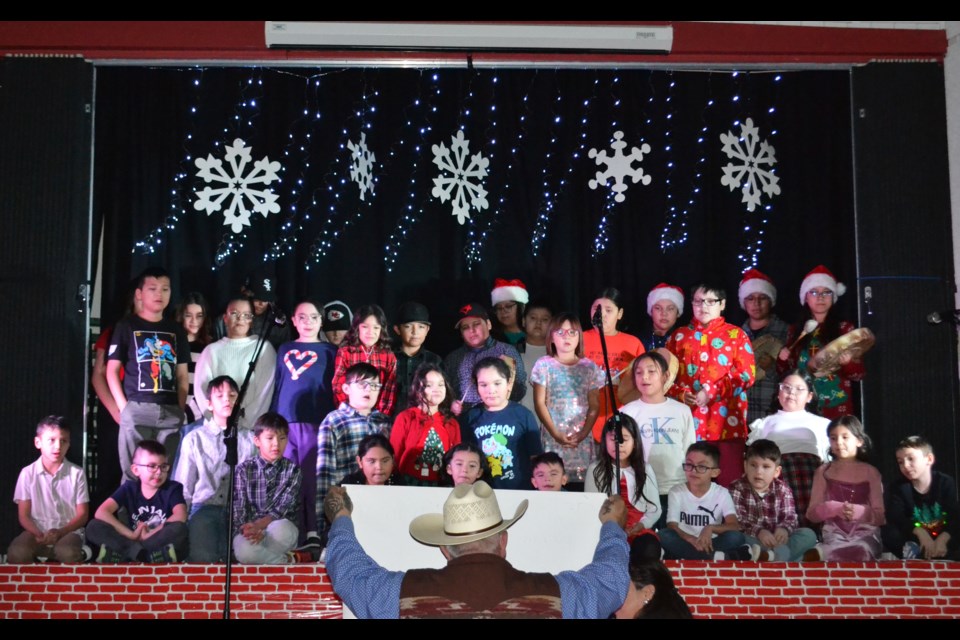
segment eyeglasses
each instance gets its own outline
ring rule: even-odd
[[[807,292],[807,295],[814,298],[821,299],[833,296],[833,292],[830,290],[816,291],[812,290]]]
[[[557,329],[553,332],[558,338],[569,337],[574,337],[579,335],[579,331],[575,329],[566,329],[568,330],[561,329]]]
[[[320,316],[317,314],[309,314],[311,315],[303,314],[298,314],[295,318],[301,322],[317,322],[320,320]]]
[[[513,310],[517,306],[517,302],[509,302],[505,303],[501,303],[494,306],[493,308],[496,313],[501,313],[506,311]]]
[[[808,392],[808,389],[804,387],[795,387],[782,383],[779,386],[779,390],[787,395],[798,394],[802,394]]]
[[[694,471],[699,474],[705,473],[711,470],[717,469],[720,467],[712,467],[704,465],[696,465],[689,463],[682,463],[682,469],[686,472]]]
[[[358,381],[351,383],[356,385],[361,389],[365,391],[372,390],[379,390],[383,387],[380,383],[367,381],[368,380],[362,380]]]
[[[151,464],[131,463],[136,466],[148,469],[150,473],[155,473],[159,471],[165,473],[169,472],[171,465],[167,463],[161,464],[159,465],[155,464]]]
[[[254,315],[248,312],[243,313],[234,311],[229,314],[236,322],[241,320],[245,321],[249,321],[253,319]]]
[[[697,307],[712,308],[720,302],[722,302],[718,299],[699,299],[695,298],[691,301],[692,307]]]

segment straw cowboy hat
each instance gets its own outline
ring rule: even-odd
[[[528,506],[528,500],[524,499],[520,502],[512,519],[504,520],[493,490],[487,483],[481,480],[472,485],[462,484],[454,488],[445,502],[442,515],[438,513],[421,515],[414,519],[409,526],[410,535],[423,544],[437,546],[453,546],[477,541],[493,536],[510,527],[523,516]]]

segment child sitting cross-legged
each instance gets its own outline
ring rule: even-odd
[[[100,505],[85,531],[89,543],[102,545],[96,562],[109,563],[140,561],[153,563],[174,562],[185,557],[188,539],[187,510],[181,483],[169,479],[170,467],[165,446],[155,440],[143,440],[136,445],[131,471],[137,480],[128,480]]]
[[[90,558],[89,548],[84,545],[83,528],[88,518],[89,500],[86,479],[83,469],[67,460],[66,455],[70,445],[70,431],[63,417],[50,415],[42,419],[37,426],[33,443],[40,452],[40,458],[21,470],[14,493],[14,500],[17,504],[19,521],[24,531],[9,544],[7,561],[11,564],[35,563],[41,556],[65,563],[76,563]]]
[[[750,560],[751,550],[740,530],[735,508],[728,490],[712,481],[720,474],[720,452],[715,444],[704,441],[694,443],[688,448],[683,467],[687,480],[686,484],[675,486],[668,495],[667,527],[659,532],[666,559],[735,560]]]
[[[278,413],[266,412],[255,421],[253,442],[259,454],[239,464],[234,477],[233,524],[233,546],[237,561],[243,564],[280,564],[313,560],[308,551],[291,552],[297,541],[299,531],[294,521],[298,514],[302,476],[300,467],[283,456],[289,433],[288,421]]]
[[[781,477],[781,454],[778,446],[772,440],[758,439],[746,448],[744,460],[744,475],[731,483],[729,490],[733,499],[740,527],[751,547],[752,560],[765,561],[800,561],[807,550],[812,548],[818,543],[814,530],[798,526],[798,517],[792,492],[789,486]]]
[[[881,527],[882,541],[887,550],[904,559],[939,559],[960,560],[960,521],[956,518],[960,512],[956,487],[953,478],[932,468],[935,460],[932,444],[922,436],[916,435],[905,438],[898,444],[895,454],[902,477],[884,492],[886,524]]]

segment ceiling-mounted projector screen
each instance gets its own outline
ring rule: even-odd
[[[449,24],[350,22],[269,22],[265,23],[266,45],[271,48],[338,48],[470,50],[627,52],[632,53],[670,53],[674,30],[669,26],[625,26],[621,25],[597,26],[514,24]]]

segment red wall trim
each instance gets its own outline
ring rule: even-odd
[[[24,21],[0,23],[0,53],[81,55],[90,60],[214,61],[339,63],[351,59],[372,62],[405,59],[463,61],[465,53],[346,51],[268,50],[265,46],[263,21],[206,22],[198,21],[117,21],[113,22]],[[674,26],[674,48],[669,55],[537,54],[473,53],[474,62],[559,62],[592,64],[830,64],[857,64],[882,59],[931,59],[943,61],[947,46],[945,30],[862,29],[694,22],[642,22],[646,25]]]

